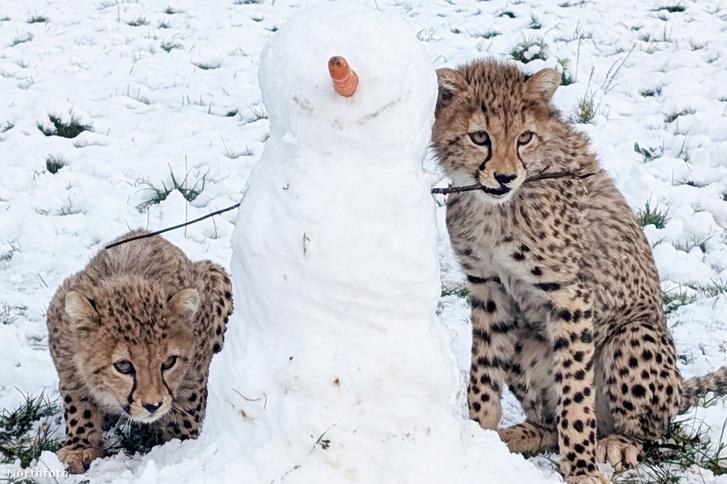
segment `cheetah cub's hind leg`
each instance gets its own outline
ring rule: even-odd
[[[163,419],[162,426],[165,440],[176,438],[183,440],[198,437],[206,414],[208,372],[213,354],[220,352],[223,346],[227,323],[233,310],[231,281],[222,266],[209,261],[193,262],[192,274],[193,282],[199,293],[203,295],[202,302],[196,318],[194,331],[201,343],[195,355],[195,361],[185,382],[175,396],[170,414]]]
[[[493,430],[497,429],[501,415],[501,390],[506,378],[506,371],[509,366],[514,344],[514,306],[512,300],[505,292],[501,284],[495,278],[487,279],[469,276],[470,302],[473,337],[470,382],[468,388],[468,401],[471,418],[479,423],[482,428]]]
[[[598,461],[609,463],[617,469],[633,467],[637,464],[644,440],[656,439],[662,436],[670,420],[678,413],[682,382],[677,369],[673,341],[664,328],[655,328],[647,322],[637,322],[619,326],[604,344],[597,359],[599,390],[598,388],[599,438],[596,456]]]
[[[207,369],[214,354],[220,352],[223,346],[227,323],[233,310],[232,287],[231,282],[224,268],[210,261],[193,262],[193,271],[194,283],[200,294],[204,295],[196,322],[195,332],[206,335],[204,340],[211,351],[203,351],[195,366],[201,374],[207,375]]]

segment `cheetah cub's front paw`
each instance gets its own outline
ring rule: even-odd
[[[80,474],[86,472],[92,461],[102,456],[102,449],[90,447],[73,448],[69,446],[64,446],[57,451],[56,453],[60,461],[68,466],[68,471],[73,474]]]
[[[597,462],[606,462],[612,465],[616,471],[635,467],[638,463],[638,459],[641,452],[641,447],[619,435],[610,435],[606,437],[598,440],[596,451],[596,458]]]
[[[609,482],[604,476],[599,473],[592,475],[586,475],[570,476],[566,477],[565,482],[569,484],[609,484]]]

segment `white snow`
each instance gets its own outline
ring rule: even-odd
[[[600,109],[592,123],[583,125],[601,159],[636,211],[647,202],[669,212],[665,228],[646,227],[666,291],[697,298],[669,315],[684,376],[700,375],[726,363],[727,313],[724,296],[702,290],[726,279],[727,175],[727,12],[721,0],[569,1],[300,0],[296,1],[94,0],[2,0],[0,8],[0,409],[17,407],[25,394],[56,393],[57,376],[49,357],[44,317],[48,301],[62,279],[79,269],[106,242],[131,227],[161,228],[237,202],[249,185],[245,202],[260,209],[242,212],[236,229],[234,212],[167,235],[194,259],[210,258],[235,271],[238,309],[224,350],[213,362],[207,423],[199,441],[167,443],[144,456],[115,456],[96,462],[85,476],[68,479],[96,482],[397,482],[532,482],[560,479],[547,461],[507,455],[495,435],[463,421],[463,393],[470,345],[466,300],[453,294],[436,299],[437,261],[445,289],[463,282],[446,237],[441,206],[436,207],[437,243],[433,242],[432,205],[425,187],[441,173],[430,158],[419,172],[431,103],[431,74],[408,75],[426,64],[453,66],[484,54],[504,58],[524,39],[544,39],[549,57],[523,66],[531,72],[567,57],[575,83],[558,89],[554,101],[567,116],[574,113],[582,96],[593,93]],[[409,24],[396,29],[382,27],[381,41],[361,42],[371,22],[335,24],[309,19],[304,39],[285,51],[269,48],[263,62],[264,100],[256,78],[263,45],[271,38],[301,35],[287,20],[319,2],[338,9],[358,3],[382,12],[382,26]],[[348,100],[333,95],[324,65],[329,55],[345,54],[361,79],[360,93]],[[146,184],[171,186],[171,174],[204,190],[190,203],[177,192],[139,212],[153,192]],[[72,139],[44,135],[38,127],[50,128],[50,115],[91,125],[92,129]],[[717,441],[727,414],[722,401],[694,412]],[[512,395],[504,396],[504,425],[523,418]],[[697,468],[684,482],[727,482]],[[55,456],[45,452],[35,469],[61,469]],[[45,169],[49,155],[67,162],[55,175]],[[365,123],[368,140],[356,126],[362,118],[379,112]],[[634,143],[653,152],[650,160],[634,151]],[[231,267],[233,229],[238,257]],[[657,10],[678,3],[684,12]],[[33,16],[46,16],[47,22],[28,23]],[[529,29],[534,14],[543,28]],[[311,113],[293,98],[307,99]],[[264,161],[248,176],[265,149]],[[294,74],[270,78],[276,70]],[[284,266],[289,283],[279,277]]]

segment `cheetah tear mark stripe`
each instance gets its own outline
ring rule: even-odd
[[[127,405],[128,409],[124,409],[129,413],[130,413],[130,408],[133,403],[133,395],[135,391],[137,386],[136,373],[134,373],[133,376],[133,381],[132,388],[127,398]]]

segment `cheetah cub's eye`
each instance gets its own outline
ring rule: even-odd
[[[469,133],[470,138],[473,143],[479,146],[490,146],[490,138],[487,132],[482,130]]]
[[[171,369],[176,364],[178,357],[179,356],[173,355],[169,357],[164,361],[161,366],[162,371],[165,371]]]
[[[532,140],[534,136],[533,132],[529,130],[527,130],[520,134],[520,135],[518,139],[518,144],[519,146],[523,146],[529,144]]]
[[[126,375],[133,374],[135,370],[133,365],[130,361],[126,360],[119,360],[113,364],[114,368],[120,373]]]

